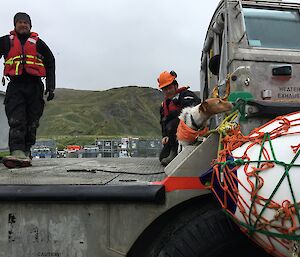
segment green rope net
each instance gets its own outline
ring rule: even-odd
[[[213,171],[209,187],[215,195],[227,214],[238,223],[243,231],[272,254],[276,256],[298,256],[291,252],[299,250],[292,249],[300,239],[299,191],[295,190],[295,186],[299,183],[294,179],[298,176],[300,182],[300,162],[298,158],[300,154],[300,112],[277,118],[263,126],[254,130],[247,136],[243,135],[237,126],[232,126],[230,130],[220,132],[220,144],[218,157],[213,166]],[[282,151],[289,151],[290,161],[282,161]],[[275,182],[266,183],[265,179],[270,178],[270,176],[279,178]],[[226,124],[221,126],[229,128]],[[286,192],[282,196],[280,192]],[[227,119],[225,123],[231,121]]]

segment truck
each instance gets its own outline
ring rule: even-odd
[[[212,160],[217,159],[218,135],[212,133],[203,143],[186,147],[167,167],[163,168],[155,158],[135,158],[43,159],[33,160],[33,166],[28,168],[7,170],[2,164],[0,180],[0,256],[25,257],[55,256],[60,257],[169,257],[270,256],[265,250],[253,243],[250,236],[243,234],[238,226],[227,216],[206,186],[200,182],[199,177],[210,169]],[[300,64],[300,4],[277,1],[265,1],[221,0],[210,22],[202,51],[200,73],[202,99],[208,98],[215,94],[235,102],[241,99],[245,102],[240,122],[243,133],[248,132],[276,116],[300,110],[300,88],[299,84]],[[210,127],[214,128],[221,123],[223,116],[217,115],[210,121]]]

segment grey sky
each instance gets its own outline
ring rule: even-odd
[[[45,41],[54,53],[56,60],[57,87],[94,90],[101,90],[120,86],[135,85],[157,87],[156,79],[161,71],[174,69],[178,75],[178,82],[183,85],[190,85],[192,90],[199,90],[199,69],[202,46],[211,17],[220,0],[211,0],[207,1],[195,0],[178,1],[170,0],[70,0],[28,0],[26,1],[6,1],[1,4],[0,14],[1,20],[0,35],[4,35],[13,29],[13,17],[16,12],[21,11],[27,12],[31,17],[33,27],[32,31],[39,33],[41,39]]]

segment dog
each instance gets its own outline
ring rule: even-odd
[[[177,129],[178,153],[182,151],[185,146],[193,144],[197,139],[198,137],[203,136],[208,132],[208,128],[207,123],[211,116],[216,114],[230,111],[233,107],[232,103],[231,103],[220,98],[209,98],[197,106],[184,108],[179,116],[180,122]]]

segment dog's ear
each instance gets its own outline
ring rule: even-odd
[[[201,103],[199,107],[199,112],[206,112],[208,107],[208,103],[205,101]]]

